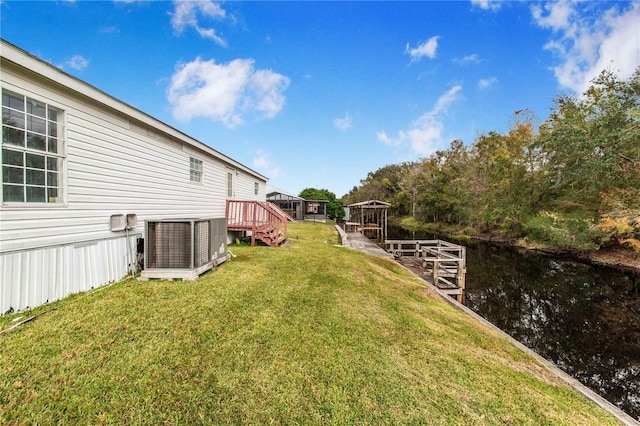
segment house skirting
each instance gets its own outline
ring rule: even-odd
[[[129,234],[130,244],[128,244],[126,236],[51,247],[45,247],[0,254],[0,314],[31,308],[60,299],[72,294],[90,290],[119,280],[130,273],[130,257],[135,259],[137,238],[142,234]]]

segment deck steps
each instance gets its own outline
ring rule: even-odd
[[[269,246],[280,246],[287,238],[287,227],[288,217],[281,210],[271,203],[255,201],[235,200],[227,200],[226,212],[227,222],[227,229],[231,231],[245,231],[251,233],[251,244],[255,245],[257,240],[261,241]]]

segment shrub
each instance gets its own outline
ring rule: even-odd
[[[603,239],[603,232],[597,228],[590,219],[576,215],[564,216],[554,212],[549,212],[543,211],[529,218],[523,225],[523,231],[531,240],[550,245],[561,247],[568,247],[582,249],[594,249],[599,247]]]

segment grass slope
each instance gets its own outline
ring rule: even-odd
[[[532,359],[492,331],[444,303],[416,279],[392,261],[334,246],[336,234],[332,226],[315,224],[290,225],[290,245],[279,248],[232,246],[237,257],[194,282],[126,280],[99,291],[74,296],[40,309],[58,308],[0,336],[0,423],[9,424],[421,424],[617,424],[613,418],[558,381]],[[15,315],[0,319],[3,330]]]

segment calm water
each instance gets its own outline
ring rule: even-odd
[[[565,371],[634,417],[640,420],[640,278],[611,268],[595,267],[536,254],[521,252],[481,243],[467,244],[467,287],[465,304],[470,308],[542,356],[552,361]],[[403,235],[390,238],[431,238],[431,236]]]

